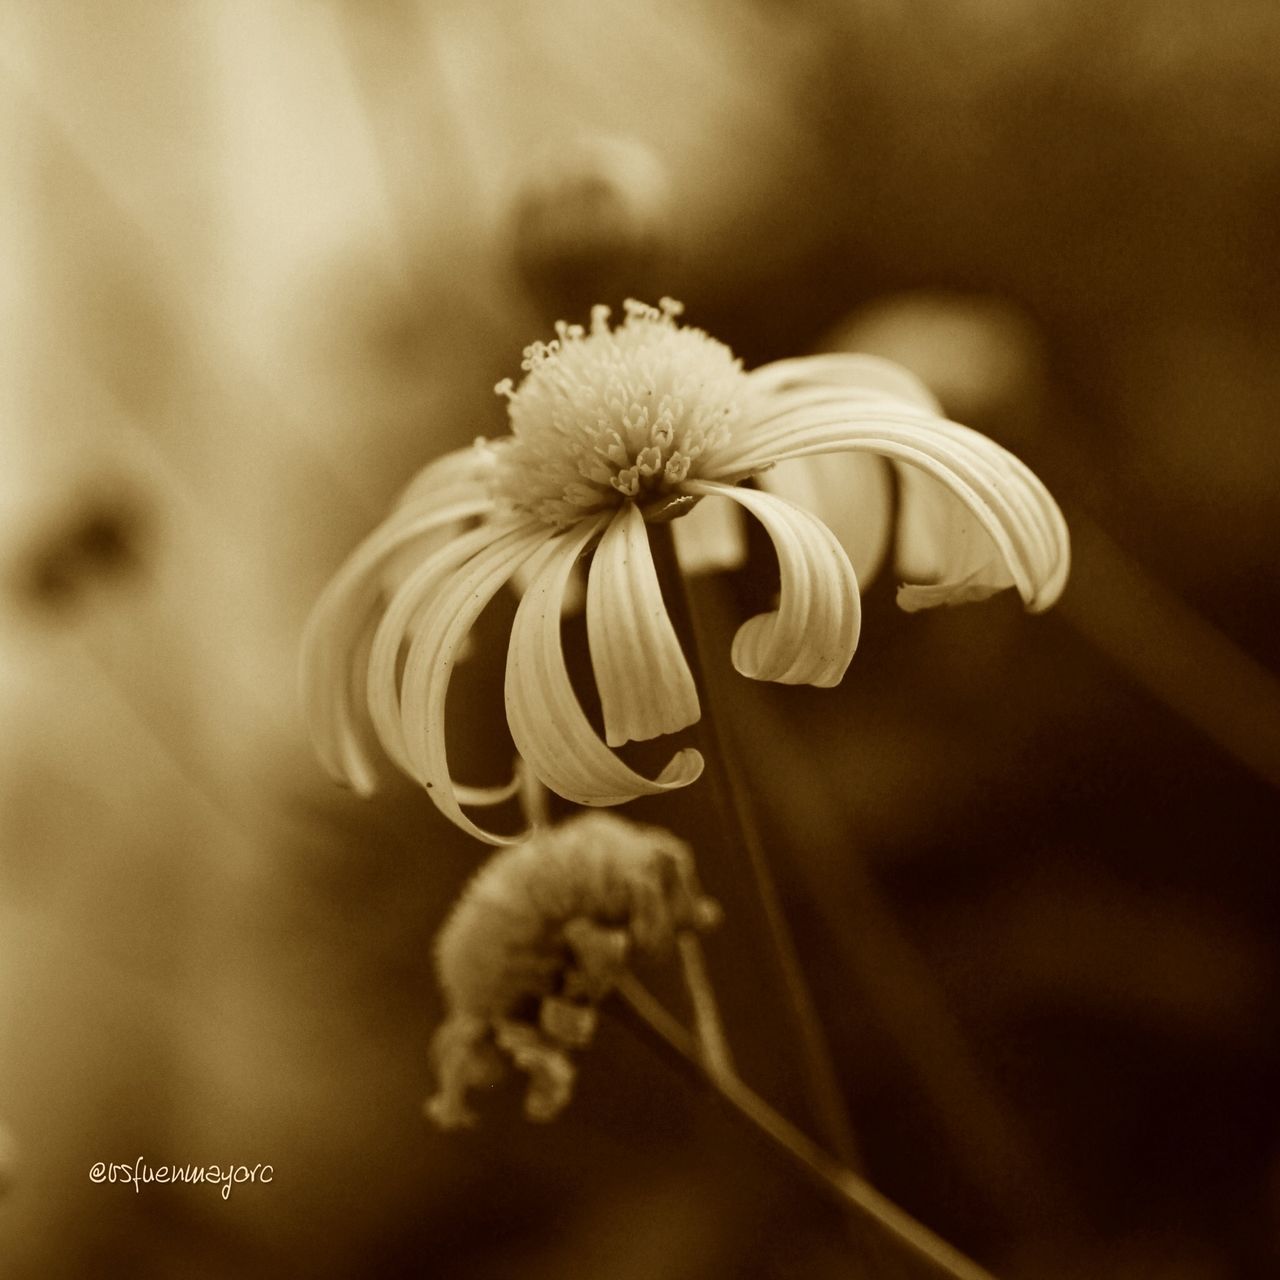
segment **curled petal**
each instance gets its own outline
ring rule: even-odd
[[[865,456],[842,459],[798,459],[767,469],[756,478],[759,487],[821,515],[849,556],[860,585],[865,589],[882,565],[892,536],[893,488],[891,468],[883,461]],[[939,414],[940,405],[924,383],[906,368],[874,355],[831,353],[776,361],[754,370],[749,376],[757,391],[789,391],[787,406],[800,401],[812,405],[867,403],[883,407],[887,401],[901,401],[906,407]]]
[[[475,555],[519,527],[511,522],[500,525],[486,525],[461,535],[426,557],[408,574],[394,594],[374,632],[367,662],[366,698],[374,729],[385,752],[401,770],[411,775],[415,772],[407,752],[397,664],[403,646],[428,625],[438,596],[448,579]],[[499,803],[514,794],[513,784],[494,789],[456,787],[463,804]]]
[[[612,747],[653,738],[685,728],[698,720],[700,712],[695,683],[664,604],[643,517],[635,505],[627,502],[610,523],[592,557],[587,590],[587,626],[593,668],[601,699],[607,744]]]
[[[755,679],[830,687],[839,683],[852,659],[860,631],[860,601],[857,583],[850,561],[834,535],[818,517],[774,495],[711,482],[695,481],[686,486],[691,493],[718,494],[739,503],[761,521],[771,538],[779,559],[781,586],[778,610],[749,619],[739,630],[733,642],[732,659],[739,673]]]
[[[1048,609],[1062,592],[1069,570],[1069,534],[1058,506],[1039,479],[1013,455],[980,433],[922,411],[908,412],[888,402],[880,407],[852,404],[843,409],[814,404],[782,392],[768,422],[743,432],[722,461],[730,475],[748,474],[784,461],[833,452],[875,453],[911,467],[937,482],[979,528],[963,534],[967,544],[934,567],[961,575],[930,584],[927,591],[909,590],[900,600],[907,609],[972,599],[998,589],[1004,571],[1030,611]],[[907,534],[918,560],[921,548],[937,540],[925,537],[919,517]],[[955,529],[955,511],[937,517]],[[938,490],[907,490],[909,500]],[[991,545],[975,540],[979,531]]]
[[[506,671],[505,694],[509,726],[517,748],[531,770],[552,790],[575,803],[593,806],[618,804],[645,794],[655,794],[688,785],[699,776],[704,761],[692,748],[679,751],[656,779],[649,779],[632,770],[596,735],[573,690],[565,664],[561,636],[561,613],[567,581],[577,559],[609,518],[605,515],[561,534],[540,556],[537,570],[520,604],[513,623]]]
[[[760,488],[821,516],[849,557],[859,584],[865,589],[883,564],[893,530],[893,486],[890,464],[871,455],[850,455],[792,459],[760,473],[755,480]]]
[[[897,601],[904,610],[912,612],[937,605],[976,602],[1015,585],[1013,575],[992,541],[969,508],[933,477],[912,466],[899,467],[900,503],[896,547],[896,568],[904,584],[899,587]]]
[[[303,633],[301,666],[301,694],[309,730],[322,764],[333,777],[366,796],[376,789],[377,773],[362,709],[366,662],[388,567],[396,556],[412,549],[419,557],[453,533],[466,521],[489,512],[492,504],[487,495],[463,481],[456,500],[437,492],[432,500],[399,509],[354,551],[315,604]]]
[[[493,540],[448,576],[421,616],[421,626],[410,646],[401,683],[400,713],[404,751],[411,773],[425,787],[437,807],[466,833],[491,844],[507,844],[523,837],[500,836],[481,829],[459,807],[468,800],[449,776],[445,732],[445,704],[458,650],[479,615],[520,564],[547,541],[548,527],[532,520],[501,531],[490,530]]]
[[[475,807],[495,806],[513,798],[521,793],[526,784],[522,764],[517,757],[513,767],[511,779],[506,783],[489,786],[478,786],[456,783],[451,784],[459,802],[462,806]]]
[[[838,392],[846,399],[858,397],[882,401],[886,398],[895,399],[936,414],[942,413],[940,404],[926,385],[914,374],[899,364],[875,355],[834,352],[813,356],[792,358],[776,361],[753,370],[748,376],[753,388],[766,393],[782,391]]]

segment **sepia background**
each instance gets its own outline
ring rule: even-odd
[[[852,1274],[838,1216],[683,1079],[607,1018],[568,1113],[550,1129],[526,1124],[514,1096],[495,1098],[473,1134],[439,1135],[420,1119],[437,998],[430,941],[480,854],[403,781],[365,804],[332,787],[311,758],[295,696],[301,622],[330,573],[426,460],[504,425],[494,382],[518,372],[521,347],[597,302],[670,294],[750,363],[832,347],[881,352],[920,371],[949,409],[1027,459],[1060,499],[1074,535],[1074,578],[1056,611],[1027,619],[1014,599],[906,617],[883,580],[867,590],[862,648],[838,691],[754,688],[727,668],[731,629],[768,593],[768,565],[707,578],[700,595],[723,640],[712,666],[838,1061],[867,1173],[880,1189],[1003,1276],[1042,1280],[1244,1280],[1280,1270],[1280,1037],[1277,1033],[1280,514],[1280,11],[1272,0],[860,0],[656,0],[641,6],[595,0],[222,0],[204,4],[0,2],[0,1132],[0,1269],[9,1277],[820,1277]],[[741,863],[694,789],[631,811],[694,838],[704,879],[729,913],[708,951],[743,1075],[786,1111],[803,1113],[752,932]],[[496,779],[511,763],[501,704],[502,618],[494,617],[454,698],[462,776]],[[272,1163],[272,1184],[232,1188],[92,1185],[90,1165]],[[888,1250],[883,1275],[929,1274]]]

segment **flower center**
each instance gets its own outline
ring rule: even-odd
[[[509,378],[495,388],[508,398],[512,437],[499,458],[497,486],[501,498],[553,525],[563,528],[586,515],[628,500],[646,504],[678,492],[684,481],[697,475],[700,456],[727,441],[731,428],[741,414],[746,380],[740,363],[726,346],[699,329],[676,326],[681,304],[664,298],[659,309],[628,300],[622,325],[610,330],[608,307],[593,307],[590,329],[558,322],[556,339],[527,347],[522,366],[527,372],[517,389]]]

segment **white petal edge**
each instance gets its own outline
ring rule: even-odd
[[[396,501],[396,514],[417,511],[434,503],[442,493],[456,494],[461,486],[476,486],[486,491],[489,487],[495,471],[500,444],[478,439],[472,446],[456,449],[437,458],[418,471],[401,492]]]
[[[333,778],[367,797],[377,788],[377,771],[357,703],[363,704],[365,651],[383,589],[383,572],[392,559],[416,543],[431,546],[468,520],[488,513],[492,501],[473,487],[462,486],[462,496],[456,501],[443,501],[438,493],[433,501],[397,511],[356,548],[319,597],[305,625],[301,644],[300,693],[309,732],[322,765]]]
[[[707,496],[717,495],[737,502],[762,522],[778,554],[781,580],[778,610],[751,618],[738,629],[730,652],[736,670],[750,678],[781,683],[832,687],[840,682],[856,650],[861,621],[859,587],[848,557],[835,536],[818,517],[773,494],[705,481],[692,481],[685,484],[686,491]]]
[[[849,557],[861,589],[865,591],[882,566],[892,540],[894,525],[894,496],[891,463],[870,455],[844,454],[792,459],[763,471],[755,478],[758,487],[819,516],[835,535]],[[719,508],[725,504],[703,504]]]
[[[875,453],[919,469],[938,480],[973,514],[990,538],[1028,610],[1039,613],[1053,604],[1064,589],[1070,562],[1069,535],[1061,511],[1040,480],[1021,461],[993,441],[968,428],[925,413],[862,407],[835,410],[797,402],[791,410],[775,413],[767,428],[742,432],[724,463],[729,475],[749,474],[789,459],[846,451]]]
[[[830,352],[812,356],[788,358],[760,366],[746,375],[754,390],[766,392],[807,389],[844,391],[868,397],[897,399],[935,414],[943,412],[938,400],[922,380],[902,365],[876,355],[842,352]]]
[[[549,788],[570,801],[589,806],[617,805],[642,795],[662,793],[688,785],[700,775],[704,763],[698,751],[687,748],[677,752],[656,779],[649,779],[631,769],[609,749],[592,727],[573,690],[565,664],[561,635],[561,614],[566,584],[575,562],[610,517],[605,515],[561,535],[540,555],[537,570],[517,610],[512,629],[506,673],[505,690],[508,721],[516,747],[533,773]]]
[[[913,466],[899,466],[899,502],[895,557],[900,582],[897,598],[899,606],[909,612],[942,605],[980,601],[1015,585],[1012,573],[972,511],[936,479]]]
[[[551,531],[541,522],[529,521],[506,530],[455,571],[446,581],[423,617],[409,650],[401,683],[401,715],[405,752],[412,772],[442,813],[472,837],[494,845],[516,843],[528,834],[504,835],[483,830],[461,811],[464,794],[453,782],[448,771],[445,712],[447,695],[459,647],[483,610],[521,564],[545,544]]]
[[[430,624],[438,596],[450,578],[477,554],[528,522],[509,521],[472,530],[429,555],[405,578],[391,599],[375,631],[368,658],[365,695],[375,733],[385,752],[402,771],[413,777],[414,770],[406,749],[400,687],[397,669],[402,646]],[[498,804],[518,791],[518,781],[494,788],[467,787],[453,784],[462,805]]]
[[[607,746],[618,747],[629,741],[644,741],[685,728],[700,718],[699,700],[692,675],[664,603],[643,516],[633,503],[626,503],[610,522],[593,554],[587,584],[587,628],[592,664],[601,700]]]

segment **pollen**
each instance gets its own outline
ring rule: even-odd
[[[561,529],[590,514],[631,501],[644,507],[677,493],[686,481],[697,478],[700,458],[727,442],[744,409],[746,374],[728,347],[696,328],[677,325],[681,304],[665,298],[657,308],[628,299],[623,323],[611,329],[609,307],[593,307],[590,328],[558,322],[555,339],[525,348],[521,383],[506,379],[495,390],[507,398],[512,437],[499,463],[498,494],[512,506]]]

